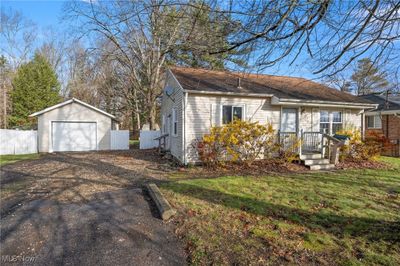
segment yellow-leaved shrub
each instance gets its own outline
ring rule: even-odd
[[[381,145],[376,141],[369,139],[363,142],[361,131],[358,129],[350,128],[345,129],[341,130],[336,133],[340,135],[345,135],[349,137],[349,141],[341,148],[340,159],[342,161],[348,160],[355,161],[365,161],[369,160],[374,159],[380,154],[381,150]]]
[[[212,127],[209,134],[204,135],[196,144],[196,148],[201,161],[208,166],[222,165],[227,162],[237,162],[251,165],[256,159],[271,155],[273,153],[279,151],[279,146],[276,141],[276,133],[271,124],[263,125],[257,122],[252,122],[246,121],[236,120],[231,123],[218,127]]]

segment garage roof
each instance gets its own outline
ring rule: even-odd
[[[69,104],[74,103],[72,102],[78,103],[93,110],[101,113],[115,120],[117,120],[115,116],[104,111],[86,103],[75,98],[73,98],[71,99],[55,105],[29,115],[29,117],[35,117],[43,114],[50,111],[64,106]]]

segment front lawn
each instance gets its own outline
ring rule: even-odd
[[[180,175],[172,177],[170,182],[161,185],[162,190],[172,204],[180,211],[175,219],[178,234],[186,240],[191,263],[196,264],[283,264],[400,265],[400,159],[382,158],[392,165],[392,169],[384,170],[346,170],[331,172],[322,172],[298,174],[273,174],[265,176],[225,176],[217,178],[190,178]]]
[[[36,159],[40,157],[40,155],[36,153],[34,154],[29,154],[11,155],[1,155],[0,158],[0,166],[1,166],[19,161],[23,160],[32,159]]]

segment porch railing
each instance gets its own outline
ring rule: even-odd
[[[324,144],[323,138],[324,140],[323,134],[320,132],[301,132],[301,138],[302,152],[305,153],[323,153]]]
[[[301,155],[309,153],[320,153],[322,158],[330,159],[331,163],[337,164],[338,160],[340,147],[344,145],[344,142],[337,139],[333,137],[328,134],[320,132],[305,132],[301,131],[300,134],[293,132],[286,132],[278,131],[278,141],[281,146],[281,149],[290,151]]]
[[[302,151],[300,151],[298,134],[295,132],[284,132],[279,130],[278,133],[278,142],[280,145],[281,149],[295,153],[299,153]]]

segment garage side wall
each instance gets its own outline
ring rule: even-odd
[[[99,150],[107,150],[111,148],[110,142],[111,118],[84,106],[78,103],[73,102],[73,103],[66,105],[43,114],[38,117],[38,146],[39,152],[51,152],[51,121],[62,121],[97,122],[97,146]]]

